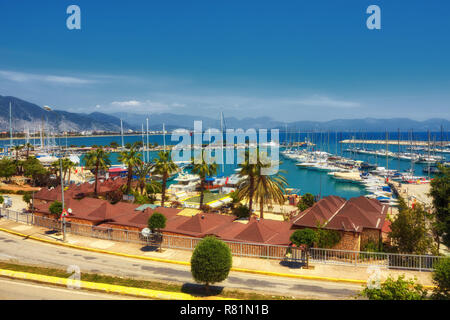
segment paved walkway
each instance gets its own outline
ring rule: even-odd
[[[309,276],[366,281],[370,275],[370,270],[366,267],[360,267],[336,265],[314,264],[312,269],[305,269],[291,268],[281,265],[280,261],[267,259],[255,258],[239,257],[233,256],[233,268],[243,268],[251,270],[274,273],[279,273],[304,276]],[[79,246],[110,251],[124,254],[172,260],[182,262],[189,262],[191,257],[192,252],[187,250],[163,249],[164,252],[144,251],[142,245],[131,243],[119,242],[92,238],[68,234],[67,237],[67,243]],[[24,224],[4,219],[0,219],[0,228],[2,228],[47,240],[62,241],[62,236],[50,235],[45,233],[48,229]],[[381,269],[380,271],[382,280],[386,279],[389,274],[396,278],[399,275],[404,274],[409,278],[416,277],[419,283],[426,285],[432,285],[431,272],[417,272],[401,270],[395,270]]]

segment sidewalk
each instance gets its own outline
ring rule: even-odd
[[[371,274],[371,270],[366,267],[358,267],[337,265],[315,264],[309,269],[291,268],[281,265],[279,260],[273,260],[257,258],[239,257],[233,256],[233,271],[240,271],[254,273],[318,280],[339,281],[348,282],[365,283]],[[133,243],[119,242],[99,239],[67,234],[67,244],[96,250],[107,251],[114,254],[121,255],[130,255],[146,259],[165,260],[163,262],[189,265],[192,252],[187,250],[163,249],[163,252],[148,251],[144,251],[142,245]],[[49,230],[41,227],[28,225],[4,219],[0,219],[0,228],[47,241],[62,243],[62,236],[50,235],[44,232]],[[382,281],[390,275],[395,278],[400,275],[404,274],[408,278],[417,277],[418,282],[428,286],[432,285],[431,272],[423,272],[403,270],[396,270],[380,269],[381,277]]]

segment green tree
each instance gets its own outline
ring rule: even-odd
[[[164,215],[158,212],[154,212],[150,217],[148,220],[148,226],[152,231],[153,233],[156,229],[160,234],[160,229],[162,229],[166,227],[166,223],[167,219]]]
[[[30,207],[32,199],[32,197],[30,193],[27,193],[23,194],[22,198],[25,203],[27,203],[28,207]]]
[[[243,199],[248,199],[248,206],[250,214],[251,215],[253,208],[253,201],[255,186],[255,176],[257,173],[257,163],[253,163],[256,161],[251,161],[252,159],[248,150],[244,154],[245,159],[243,163],[239,165],[240,169],[239,174],[242,182],[239,187],[237,191],[237,197],[239,201]],[[258,148],[255,152],[259,152]]]
[[[62,203],[58,201],[53,201],[49,207],[50,214],[51,213],[55,215],[59,218],[62,213],[63,207],[62,208]]]
[[[287,179],[281,174],[286,172],[283,170],[278,170],[278,172],[272,175],[264,174],[264,169],[271,168],[267,161],[262,161],[263,165],[258,165],[257,168],[255,178],[255,187],[254,198],[257,203],[259,203],[260,214],[260,218],[263,219],[264,217],[264,205],[269,204],[276,203],[280,205],[283,205],[285,201],[284,195],[287,184]],[[278,165],[283,164],[280,161]]]
[[[432,198],[432,204],[433,202],[435,220],[433,226],[436,236],[436,241],[438,245],[438,250],[442,238],[444,244],[448,247],[450,247],[450,184],[450,167],[439,165],[439,172],[431,182],[431,189],[429,194]]]
[[[323,229],[320,225],[315,231],[317,237],[316,241],[315,246],[319,248],[331,248],[333,247],[340,242],[341,238],[341,234],[337,231],[335,230]]]
[[[114,141],[110,142],[110,146],[109,144],[110,147],[115,149],[119,147],[119,144],[117,142]]]
[[[126,191],[124,192],[129,193],[131,190],[131,185],[133,173],[133,168],[141,164],[142,160],[140,159],[141,155],[136,149],[132,148],[129,150],[120,152],[118,159],[122,163],[127,166],[127,184]]]
[[[140,161],[136,165],[134,170],[138,178],[138,182],[136,186],[136,190],[140,190],[141,195],[143,195],[146,190],[146,183],[147,177],[149,177],[151,173],[153,167],[152,163]]]
[[[298,206],[299,210],[302,211],[303,211],[310,207],[314,205],[315,201],[315,200],[314,196],[310,193],[305,193],[301,198],[297,206]]]
[[[102,170],[107,170],[110,165],[111,165],[111,161],[109,157],[110,154],[104,151],[104,149],[100,148],[98,149],[92,150],[85,155],[84,159],[87,167],[95,170],[95,185],[94,187],[95,195],[97,195],[98,177],[99,171]]]
[[[441,260],[435,267],[432,277],[434,283],[436,287],[433,291],[433,299],[448,300],[450,299],[450,257],[446,257],[441,259]]]
[[[428,214],[420,204],[416,204],[414,209],[407,207],[403,199],[399,197],[399,212],[396,218],[392,223],[390,227],[391,231],[389,235],[393,242],[393,246],[396,251],[400,253],[419,254],[424,254],[428,253],[434,249],[432,236],[430,236],[430,232],[427,226],[428,222]]]
[[[48,177],[49,173],[47,169],[45,169],[41,162],[36,158],[32,156],[23,162],[23,165],[24,175],[32,179],[34,185],[38,185],[36,184],[42,185],[42,183],[45,177]]]
[[[427,290],[424,289],[422,285],[416,284],[414,280],[405,280],[404,274],[396,280],[389,276],[387,280],[384,282],[377,288],[372,284],[363,289],[360,295],[369,299],[370,300],[425,300],[427,296]]]
[[[297,246],[304,245],[305,245],[309,248],[314,246],[314,244],[317,240],[317,233],[313,230],[309,228],[305,228],[303,229],[295,230],[292,234],[290,238],[290,241]]]
[[[0,204],[3,204],[4,202],[4,198],[1,194],[0,196]]]
[[[206,237],[202,240],[201,240],[195,248],[191,258],[191,272],[195,281],[206,285],[205,286],[206,292],[209,292],[209,285],[215,283],[223,281],[227,278],[232,266],[232,257],[230,248],[222,241],[213,237]]]
[[[167,182],[170,175],[176,172],[178,167],[172,160],[168,151],[160,151],[155,161],[154,168],[154,174],[162,175],[162,195],[161,206],[164,207]]]
[[[24,147],[26,148],[26,159],[30,158],[29,157],[29,151],[35,148],[34,147],[31,143],[27,142],[29,143],[26,143]]]
[[[195,163],[195,161],[192,162],[193,166],[192,172],[199,175],[200,179],[200,200],[199,207],[202,208],[204,199],[205,183],[207,177],[215,175],[217,172],[217,165],[215,162],[210,164],[205,159],[203,151],[202,152],[202,159],[201,163]]]
[[[17,172],[17,168],[15,163],[14,161],[10,159],[5,157],[0,160],[0,177],[8,179],[12,176]]]
[[[246,205],[242,204],[239,205],[239,206],[233,209],[233,214],[238,218],[247,218],[250,216],[250,212],[248,207]]]
[[[20,151],[25,147],[22,145],[16,145],[12,147],[11,150],[14,151],[15,151],[16,157],[16,161],[18,161],[19,151]]]

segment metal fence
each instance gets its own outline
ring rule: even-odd
[[[424,271],[433,271],[435,264],[443,257],[426,255],[399,254],[328,249],[313,248],[309,250],[309,263],[355,266],[377,266],[383,268]],[[66,221],[65,231],[71,234],[108,240],[135,243],[145,246],[150,245],[149,238],[145,237],[138,231],[76,223]],[[229,241],[224,241],[230,248],[233,255],[238,256],[292,261],[292,258],[287,259],[288,253],[300,262],[304,262],[304,255],[296,252],[300,250],[289,246]],[[18,222],[39,226],[61,232],[62,228],[62,221],[34,215],[30,213],[22,213],[7,209],[0,208],[1,217]],[[202,239],[198,238],[173,235],[164,235],[161,244],[162,248],[193,250]]]

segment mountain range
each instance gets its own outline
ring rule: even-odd
[[[170,131],[177,128],[193,129],[194,121],[201,120],[203,129],[214,128],[220,128],[220,120],[219,115],[210,117],[205,116],[183,115],[168,113],[148,114],[148,115],[129,113],[116,113],[108,114],[97,112],[89,113],[75,113],[59,110],[47,110],[35,104],[13,97],[0,95],[0,131],[9,131],[9,102],[12,106],[12,123],[14,131],[23,131],[25,127],[34,130],[39,130],[43,121],[45,126],[57,131],[101,131],[120,132],[120,119],[122,119],[124,130],[130,129],[140,131],[143,123],[145,129],[147,116],[149,120],[149,130],[162,130],[162,124],[165,123],[165,128]],[[269,129],[276,128],[281,130],[322,131],[361,131],[372,132],[388,130],[392,132],[397,130],[406,131],[413,129],[415,131],[440,131],[442,126],[446,131],[450,126],[450,120],[439,118],[430,119],[423,121],[418,121],[405,118],[378,119],[374,118],[350,119],[339,119],[328,121],[294,121],[287,123],[263,116],[261,117],[239,119],[234,117],[224,117],[225,128],[241,128],[245,129],[252,128],[258,129],[263,128]]]
[[[80,113],[75,113],[59,110],[47,110],[35,104],[13,97],[0,95],[0,131],[9,131],[9,106],[11,102],[12,126],[14,131],[23,131],[25,127],[33,131],[39,131],[43,122],[45,127],[59,132],[66,131],[112,131],[116,132],[120,131],[120,120],[116,117],[102,113],[96,112],[88,114]],[[125,122],[123,124],[124,130],[132,129],[132,126]]]

